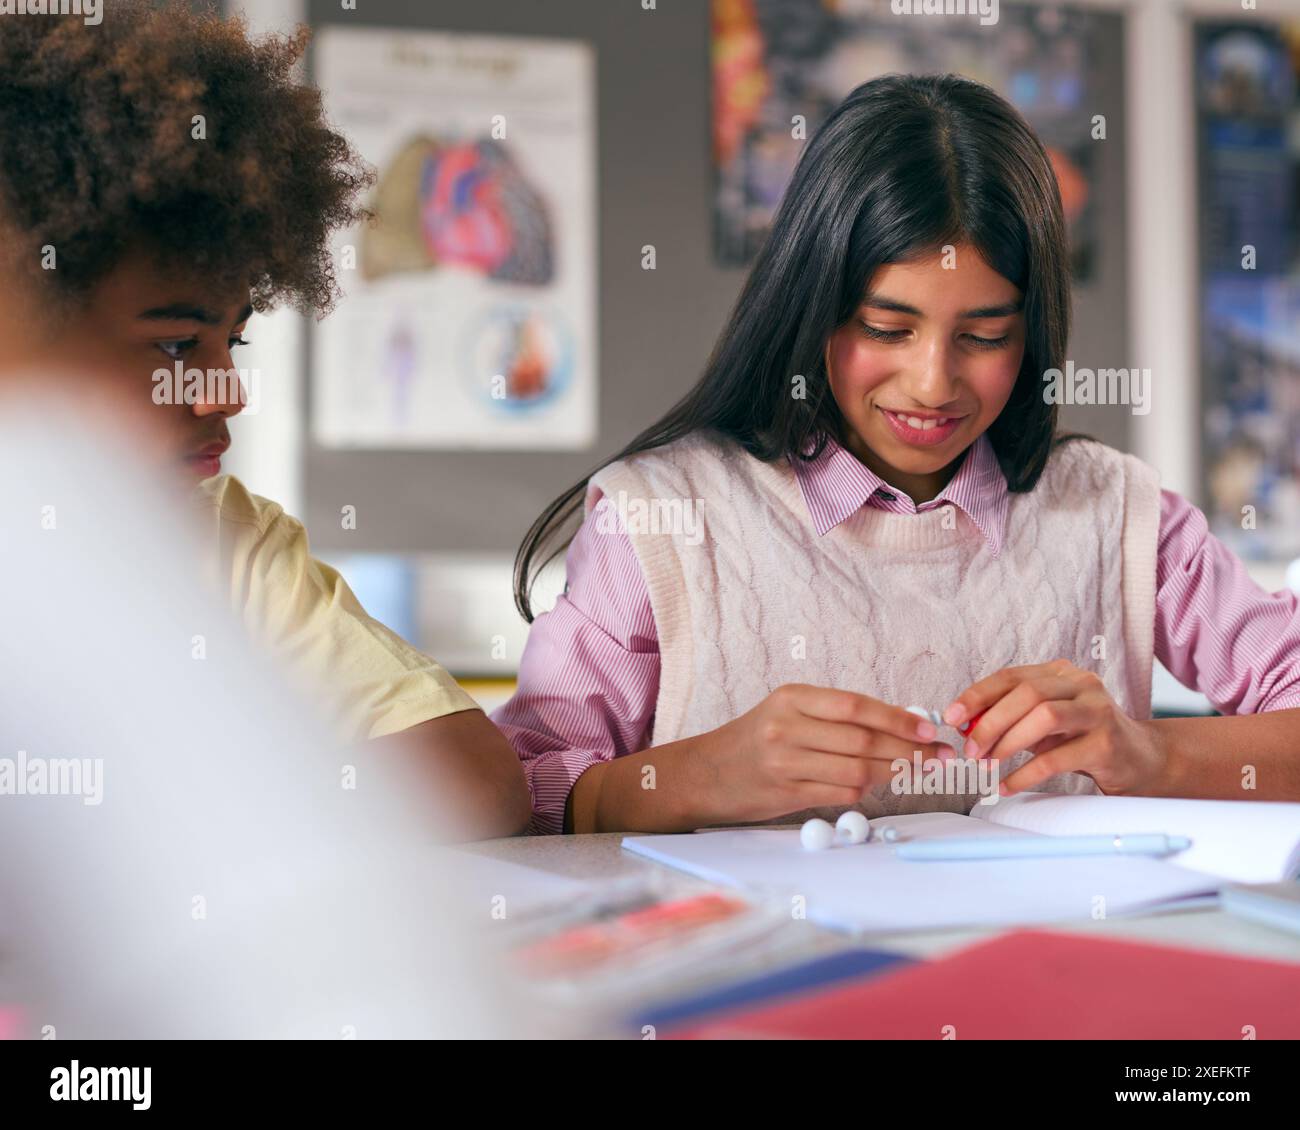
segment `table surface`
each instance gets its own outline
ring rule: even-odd
[[[779,928],[773,943],[721,963],[711,962],[696,970],[679,971],[629,999],[644,1006],[833,951],[855,948],[892,951],[918,958],[934,958],[1006,931],[997,928],[955,929],[904,934],[850,935],[830,931],[808,922],[793,920]],[[1300,963],[1300,936],[1206,907],[1053,924],[1050,929],[1217,952],[1225,954]],[[458,846],[456,850],[583,880],[629,880],[654,874],[670,893],[720,889],[621,849],[622,834],[592,834],[500,839]],[[619,1003],[626,1012],[627,1000]]]

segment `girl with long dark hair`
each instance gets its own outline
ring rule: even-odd
[[[1155,470],[1087,437],[1060,436],[1046,377],[1065,365],[1070,316],[1068,245],[1057,184],[1047,154],[1019,113],[989,88],[954,76],[892,76],[862,84],[834,111],[805,149],[759,256],[698,384],[666,415],[548,507],[529,530],[516,561],[516,603],[531,621],[530,587],[540,567],[568,544],[566,594],[532,628],[515,697],[494,716],[522,758],[532,789],[534,831],[675,830],[857,807],[871,815],[969,807],[991,791],[952,771],[978,757],[1001,770],[1001,791],[1300,797],[1300,615],[1294,594],[1262,592],[1188,501],[1160,488]],[[1152,655],[1226,712],[1255,718],[1150,720]],[[904,709],[942,707],[945,725],[968,726],[962,760],[937,726]],[[914,768],[940,759],[942,791],[925,791]],[[1241,793],[1242,759],[1260,768],[1258,792]]]

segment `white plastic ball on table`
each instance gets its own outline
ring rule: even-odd
[[[805,850],[816,851],[828,849],[834,841],[835,832],[832,826],[828,821],[818,818],[813,818],[803,824],[800,831],[801,844]]]
[[[870,825],[868,819],[862,812],[855,810],[849,810],[840,815],[835,826],[836,839],[852,844],[859,844],[867,842],[870,838]]]

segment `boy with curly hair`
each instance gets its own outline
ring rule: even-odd
[[[308,36],[251,38],[244,24],[173,1],[107,0],[99,24],[69,14],[0,17],[0,375],[74,373],[81,413],[103,411],[104,427],[127,427],[140,457],[193,496],[225,591],[248,629],[286,662],[292,674],[328,703],[344,738],[395,740],[418,751],[438,776],[440,800],[461,836],[506,835],[524,829],[530,804],[517,757],[493,725],[444,669],[367,615],[338,573],[311,556],[303,525],[219,470],[231,437],[226,422],[244,406],[242,388],[224,396],[193,387],[177,398],[153,377],[160,368],[228,374],[237,370],[232,356],[253,313],[287,303],[322,316],[340,293],[329,253],[329,233],[365,217],[357,198],[372,176],[345,139],[325,121],[319,92],[292,77]]]

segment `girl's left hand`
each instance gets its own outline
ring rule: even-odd
[[[966,739],[965,757],[992,757],[1000,763],[1023,749],[1036,755],[1000,783],[1002,796],[1034,788],[1056,774],[1073,771],[1089,775],[1105,794],[1139,793],[1164,770],[1165,755],[1152,726],[1129,717],[1111,697],[1099,676],[1061,659],[1049,663],[1003,669],[967,688],[943,713],[944,720],[955,727],[984,712]]]

